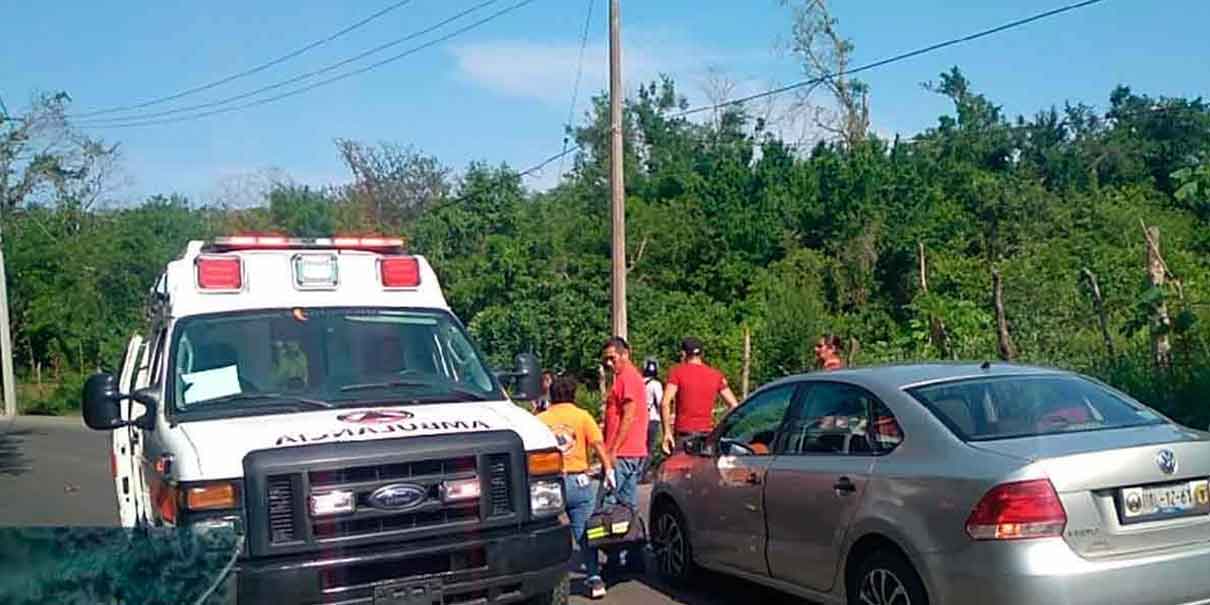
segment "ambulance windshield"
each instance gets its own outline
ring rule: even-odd
[[[460,324],[445,311],[348,308],[299,308],[284,310],[230,313],[184,318],[176,326],[171,356],[172,378],[167,392],[173,410],[184,415],[199,411],[208,416],[234,410],[292,407],[307,409],[390,402],[413,403],[500,400],[505,396]]]

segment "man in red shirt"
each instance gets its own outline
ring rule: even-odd
[[[640,373],[631,361],[629,344],[619,336],[608,340],[602,350],[602,364],[613,372],[614,380],[606,401],[605,416],[605,435],[606,451],[613,463],[617,488],[615,495],[616,501],[628,504],[638,510],[638,483],[648,455],[647,442],[648,410],[646,403],[646,388]]]
[[[739,403],[731,390],[723,373],[705,363],[703,357],[703,346],[698,339],[689,337],[682,341],[681,352],[682,362],[670,370],[665,388],[661,409],[665,431],[662,450],[671,456],[675,448],[680,448],[688,438],[709,433],[714,427],[714,410],[717,397],[721,396],[730,408],[735,408]],[[672,404],[676,399],[675,424]]]

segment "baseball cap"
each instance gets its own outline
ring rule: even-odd
[[[703,354],[703,345],[699,339],[692,337],[685,337],[681,343],[681,350],[687,355],[695,356]]]

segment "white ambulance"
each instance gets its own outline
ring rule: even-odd
[[[120,375],[91,376],[84,389],[84,420],[93,429],[113,431],[113,464],[121,521],[125,526],[173,526],[236,531],[241,551],[228,591],[242,603],[328,603],[388,605],[531,602],[547,605],[566,601],[566,572],[571,553],[570,531],[559,521],[564,502],[560,454],[554,437],[537,419],[511,402],[500,382],[511,379],[516,398],[533,399],[540,385],[536,358],[519,354],[515,371],[493,374],[446,302],[434,271],[423,257],[407,254],[399,240],[380,238],[289,239],[280,237],[240,236],[190,243],[182,257],[170,263],[151,293],[149,334],[131,339]]]

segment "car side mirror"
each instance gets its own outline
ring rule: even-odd
[[[123,394],[119,392],[116,378],[110,373],[98,373],[88,378],[83,388],[82,404],[84,421],[87,426],[95,430],[112,430],[133,424],[141,428],[148,429],[153,428],[158,401],[152,388],[141,389],[132,394]],[[122,419],[120,404],[126,399],[133,399],[146,407],[146,413],[132,423]]]
[[[512,374],[513,382],[513,398],[518,400],[531,401],[538,399],[542,393],[541,378],[542,374],[539,361],[535,355],[528,353],[523,353],[516,356],[515,361],[515,369]]]

